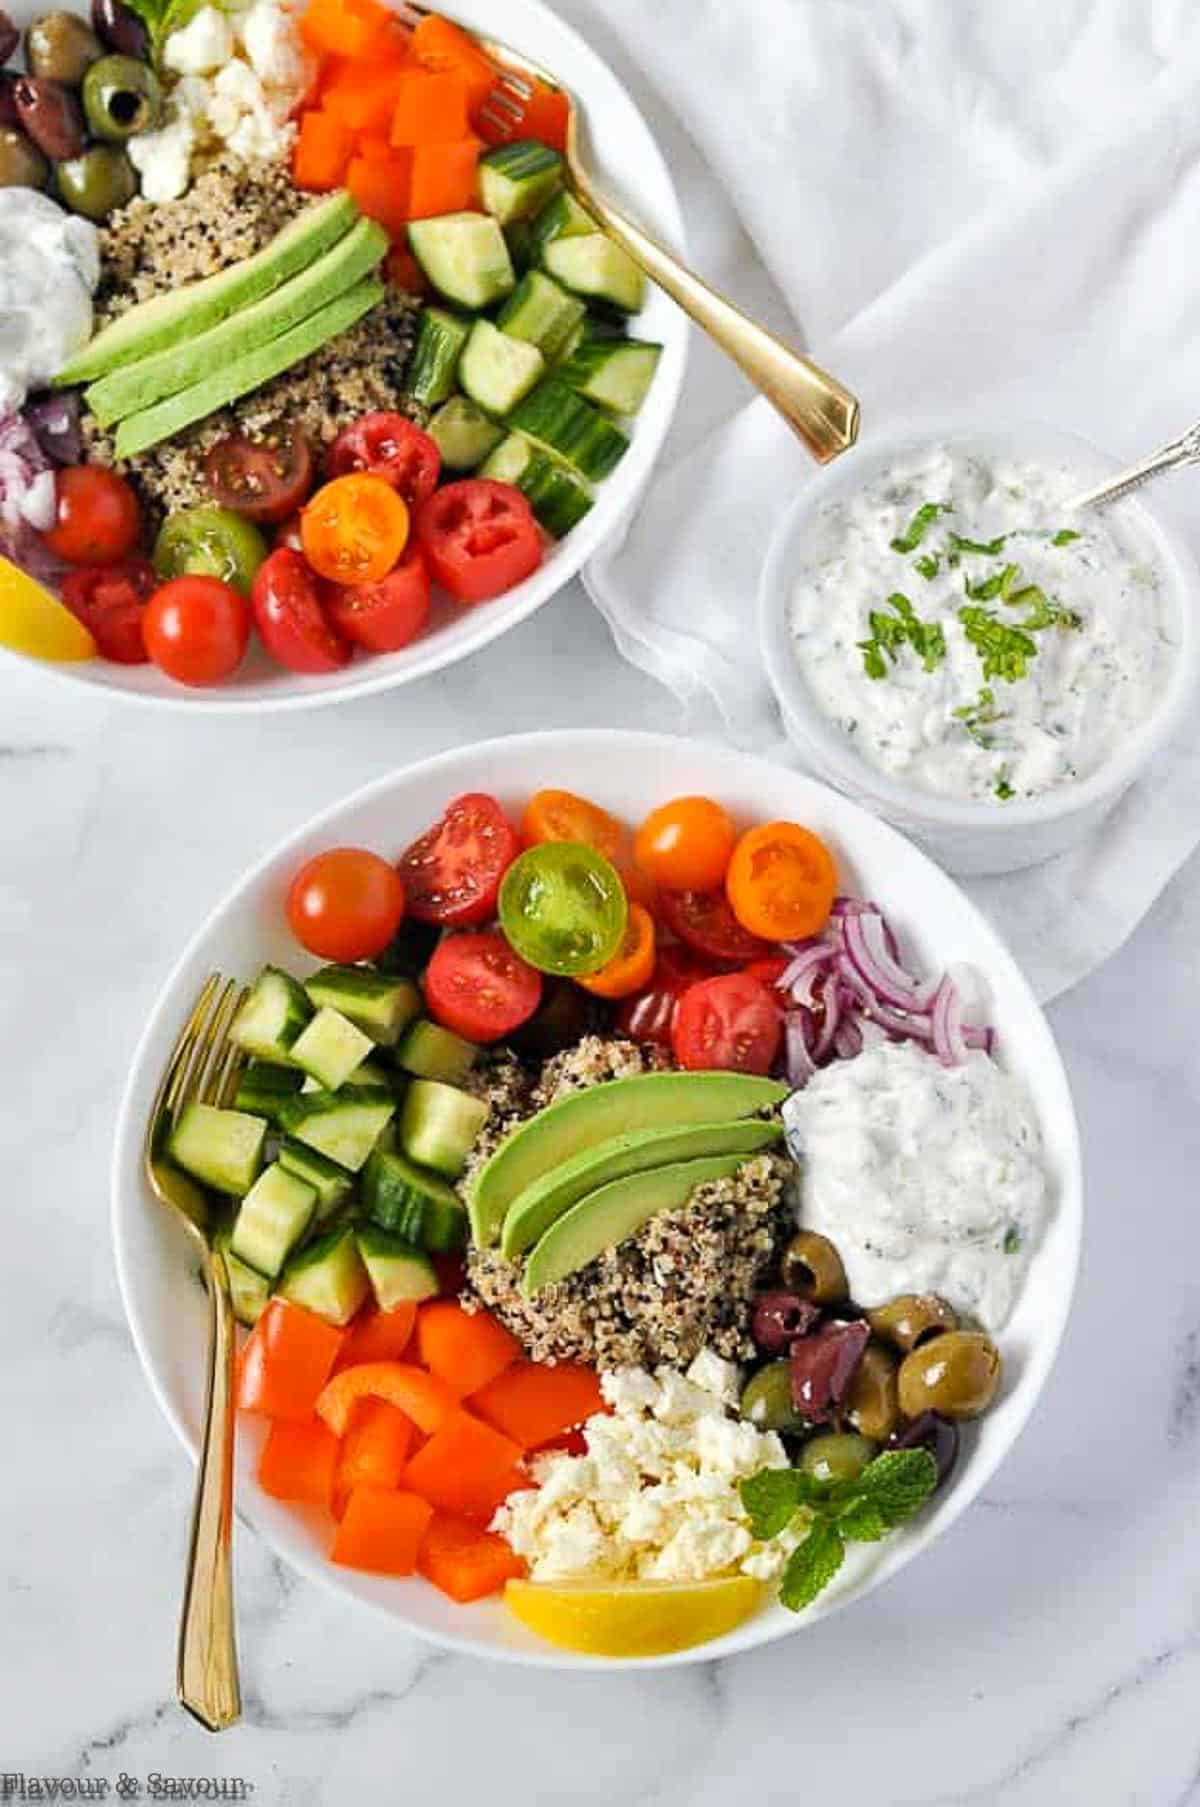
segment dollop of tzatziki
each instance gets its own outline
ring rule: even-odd
[[[841,1254],[853,1300],[867,1308],[902,1294],[933,1292],[991,1332],[1007,1320],[1046,1214],[1047,1190],[1040,1131],[1024,1088],[984,1053],[972,1050],[963,1063],[949,1068],[919,1046],[879,1039],[854,1058],[824,1067],[783,1106],[789,1146],[800,1167],[799,1222],[829,1238]]]
[[[67,212],[45,194],[25,187],[0,188],[0,416],[17,411],[29,391],[46,385],[58,369],[90,339],[93,321],[92,297],[100,276],[99,236],[94,224]]]
[[[1064,504],[1090,481],[1065,461],[1041,463],[946,444],[900,458],[847,499],[830,500],[814,514],[804,563],[790,601],[789,620],[796,659],[818,709],[845,732],[862,758],[903,782],[942,796],[977,801],[1035,797],[1096,772],[1127,733],[1145,721],[1165,687],[1172,660],[1172,624],[1156,549],[1131,504],[1069,516]]]

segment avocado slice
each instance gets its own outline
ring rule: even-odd
[[[274,339],[350,288],[377,265],[389,249],[387,233],[373,220],[361,219],[331,249],[265,297],[188,340],[111,372],[88,388],[84,399],[93,416],[105,428],[194,384],[235,356],[245,355]]]
[[[547,1229],[528,1257],[521,1289],[527,1297],[581,1269],[607,1248],[614,1247],[634,1234],[654,1215],[683,1206],[694,1189],[701,1184],[731,1177],[748,1157],[743,1152],[665,1165],[645,1174],[635,1174],[612,1182],[583,1197]]]
[[[125,460],[152,447],[260,386],[305,358],[352,325],[384,298],[384,284],[371,277],[358,283],[264,345],[235,358],[187,388],[124,419],[116,431],[115,450],[117,460]]]
[[[487,1247],[497,1240],[509,1206],[520,1193],[578,1152],[601,1141],[638,1130],[724,1122],[776,1106],[788,1095],[788,1086],[771,1080],[732,1072],[671,1072],[646,1074],[610,1081],[566,1096],[517,1127],[480,1168],[471,1186],[468,1202],[474,1241]]]
[[[781,1139],[783,1127],[778,1121],[750,1118],[730,1122],[641,1130],[610,1138],[580,1151],[527,1188],[510,1205],[502,1225],[501,1252],[509,1260],[517,1258],[536,1243],[546,1230],[582,1197],[611,1182],[684,1160],[738,1153],[745,1157]]]
[[[301,212],[260,251],[208,277],[151,298],[131,308],[99,332],[54,376],[54,386],[62,387],[93,380],[111,370],[187,340],[256,301],[314,261],[352,227],[360,214],[352,196],[340,191]]]

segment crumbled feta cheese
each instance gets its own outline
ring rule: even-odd
[[[141,192],[146,199],[156,204],[176,199],[186,191],[189,182],[192,156],[197,146],[199,136],[194,119],[187,113],[172,114],[168,111],[167,123],[155,131],[138,134],[129,140],[126,148],[141,180]]]
[[[736,1407],[741,1391],[740,1370],[736,1364],[720,1357],[713,1350],[706,1348],[699,1352],[687,1370],[686,1377],[692,1384],[710,1393],[728,1408]]]
[[[186,26],[168,35],[163,49],[162,60],[166,69],[182,75],[206,75],[217,71],[229,62],[234,53],[235,43],[233,29],[225,14],[213,6],[204,4]]]
[[[234,22],[236,37],[251,67],[265,86],[289,91],[295,99],[308,90],[315,76],[316,64],[298,35],[294,19],[272,0],[260,0]]]

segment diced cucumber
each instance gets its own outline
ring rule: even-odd
[[[281,1108],[279,1122],[285,1134],[316,1150],[341,1167],[353,1173],[361,1168],[396,1109],[395,1097],[383,1088],[349,1086],[338,1092],[323,1090],[298,1094]]]
[[[411,222],[407,228],[410,247],[430,282],[449,299],[469,309],[483,309],[507,295],[516,284],[508,249],[498,222],[489,214],[464,211]]]
[[[442,308],[427,306],[422,310],[407,376],[407,388],[414,399],[427,407],[436,407],[453,393],[460,356],[470,331],[471,321]]]
[[[484,318],[475,322],[459,364],[459,381],[466,394],[488,413],[497,416],[506,415],[532,390],[544,371],[545,361],[535,345],[510,336]]]
[[[609,342],[594,340],[580,345],[569,359],[560,364],[556,376],[581,395],[620,414],[633,415],[639,410],[652,382],[662,349],[660,344],[634,340]]]
[[[296,1254],[288,1264],[278,1288],[280,1295],[291,1302],[313,1312],[335,1326],[345,1326],[370,1294],[371,1285],[366,1268],[360,1256],[354,1228],[348,1224],[333,1229],[316,1238]]]
[[[596,342],[624,341],[627,337],[623,321],[586,312],[584,317],[568,338],[554,363],[555,370],[559,370],[580,347]]]
[[[565,460],[584,477],[594,481],[610,473],[628,448],[628,437],[598,410],[555,377],[542,381],[513,411],[508,426],[523,433],[543,449]]]
[[[514,269],[518,276],[528,270],[535,261],[534,237],[533,232],[534,222],[527,218],[515,220],[502,229]]]
[[[379,1310],[389,1311],[406,1302],[417,1303],[437,1295],[439,1288],[437,1273],[428,1255],[397,1236],[372,1224],[360,1226],[356,1233],[359,1253],[368,1273]]]
[[[397,1051],[396,1059],[400,1067],[417,1077],[455,1084],[465,1078],[472,1068],[479,1053],[477,1045],[435,1023],[422,1019],[411,1026]]]
[[[390,1092],[393,1088],[392,1074],[376,1061],[368,1059],[356,1068],[351,1076],[351,1082],[356,1088],[375,1087],[382,1088]],[[305,1075],[301,1089],[305,1093],[330,1089],[325,1087],[313,1076]]]
[[[322,1086],[334,1091],[345,1083],[376,1046],[369,1037],[337,1009],[325,1006],[321,1007],[290,1049],[291,1058]]]
[[[224,1259],[229,1281],[231,1303],[236,1320],[247,1327],[253,1327],[270,1298],[271,1282],[234,1254],[230,1245],[230,1233],[223,1230],[216,1240]]]
[[[586,313],[585,304],[577,297],[570,295],[548,275],[538,270],[529,270],[497,315],[497,325],[507,334],[535,345],[548,363],[555,360],[574,331],[581,325]]]
[[[597,231],[586,235],[557,239],[543,248],[542,259],[545,268],[572,292],[604,301],[623,313],[636,313],[644,306],[646,285],[641,269],[624,250],[602,232]]]
[[[352,965],[329,965],[312,974],[305,982],[305,990],[314,1006],[334,1008],[379,1045],[393,1048],[407,1026],[420,1014],[421,998],[417,987],[410,980],[385,977],[369,967]]]
[[[484,154],[479,161],[478,169],[481,198],[486,209],[504,225],[537,213],[559,186],[563,164],[559,154],[538,141],[530,139],[500,145]]]
[[[495,447],[505,431],[466,396],[457,395],[452,397],[433,415],[427,429],[440,449],[443,466],[452,471],[473,471]]]
[[[168,1151],[174,1162],[203,1183],[223,1193],[240,1197],[250,1190],[259,1172],[268,1125],[265,1118],[236,1110],[222,1109],[194,1102],[186,1107],[169,1138]]]
[[[541,261],[548,245],[560,239],[595,234],[599,229],[596,221],[571,194],[563,191],[555,195],[537,215],[532,223],[530,240],[531,262]]]
[[[262,1116],[273,1122],[283,1101],[301,1088],[304,1074],[297,1068],[260,1060],[250,1060],[240,1078],[233,1104],[237,1110]]]
[[[373,1222],[412,1244],[433,1253],[450,1252],[462,1246],[467,1234],[467,1212],[456,1192],[437,1175],[422,1171],[402,1154],[377,1151],[369,1158],[361,1180],[364,1209]]]
[[[414,1079],[408,1087],[398,1122],[400,1145],[410,1159],[453,1179],[461,1173],[468,1153],[489,1113],[486,1102],[450,1085],[434,1080]]]
[[[289,1254],[300,1242],[312,1220],[316,1204],[316,1193],[314,1188],[276,1162],[264,1170],[243,1199],[233,1226],[231,1245],[233,1253],[259,1273],[271,1278],[279,1274]]]
[[[324,1222],[349,1196],[353,1187],[353,1176],[335,1162],[300,1142],[286,1137],[278,1144],[277,1157],[279,1165],[312,1186],[316,1194],[316,1222]]]
[[[313,1015],[313,1008],[302,986],[286,972],[268,965],[263,969],[231,1026],[231,1039],[249,1055],[268,1061],[286,1060],[292,1045]]]
[[[592,494],[583,481],[563,464],[535,447],[521,433],[511,433],[480,469],[480,476],[515,485],[525,495],[539,523],[556,538],[561,538],[585,516],[593,504]]]

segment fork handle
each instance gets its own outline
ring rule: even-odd
[[[859,409],[858,399],[830,375],[738,309],[596,191],[575,167],[570,171],[580,200],[643,270],[733,359],[778,411],[820,464],[827,463],[853,445],[858,435]]]
[[[232,1523],[234,1422],[233,1401],[235,1330],[227,1267],[220,1249],[210,1251],[206,1275],[210,1308],[209,1368],[206,1391],[205,1422],[199,1462],[177,1658],[177,1696],[182,1703],[205,1728],[217,1732],[239,1721],[242,1712],[236,1648],[232,1567]]]

